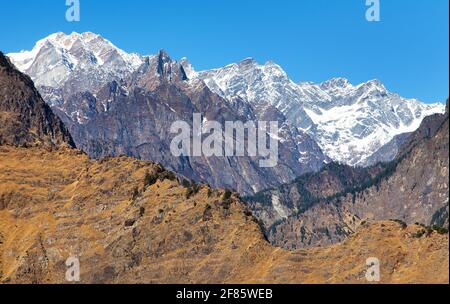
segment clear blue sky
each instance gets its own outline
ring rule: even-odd
[[[365,18],[365,0],[280,0],[276,1],[252,0],[199,0],[195,1],[131,0],[81,0],[81,23],[68,23],[65,19],[65,0],[3,0],[1,4],[0,21],[0,50],[8,52],[30,49],[36,41],[54,32],[91,31],[102,35],[124,50],[147,54],[155,53],[158,49],[166,49],[173,58],[188,57],[196,69],[216,68],[251,56],[262,63],[271,60],[281,65],[294,81],[310,81],[319,82],[335,76],[347,77],[353,84],[376,78],[382,81],[389,89],[407,97],[415,97],[427,102],[443,101],[448,97],[449,63],[448,0],[381,0],[381,23],[368,23]]]

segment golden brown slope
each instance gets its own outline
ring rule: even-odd
[[[422,228],[414,226],[402,229],[398,223],[390,222],[369,224],[344,243],[325,248],[318,248],[291,252],[270,246],[264,239],[259,227],[240,201],[234,196],[229,204],[223,203],[222,192],[203,188],[187,200],[185,188],[157,165],[124,157],[94,161],[76,150],[62,149],[52,151],[39,148],[0,147],[0,283],[65,283],[65,261],[70,255],[81,258],[81,283],[223,283],[295,283],[352,282],[365,283],[365,262],[368,257],[377,257],[381,259],[382,282],[434,282],[441,283],[448,282],[448,236],[435,234],[418,238],[413,235]],[[168,177],[144,189],[146,171]],[[135,193],[136,186],[140,194]]]

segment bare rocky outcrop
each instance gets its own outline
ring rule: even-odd
[[[39,93],[34,87],[32,80],[27,76],[16,70],[7,57],[0,53],[0,144],[6,144],[20,146],[32,146],[37,145],[54,146],[67,145],[73,147],[75,146],[70,134],[61,121],[52,111],[48,105],[44,102]]]

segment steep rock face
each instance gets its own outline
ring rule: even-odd
[[[435,136],[440,131],[441,133],[443,128],[445,131],[446,123],[448,124],[449,115],[448,108],[443,115],[438,114],[430,116],[425,118],[420,127],[420,128],[413,133],[404,141],[399,150],[399,152],[396,156],[397,159],[404,157],[408,153],[413,149],[424,141],[429,140]]]
[[[69,133],[59,118],[53,114],[51,109],[44,101],[34,86],[32,81],[29,77],[24,75],[13,66],[7,57],[0,53],[0,144],[6,144],[20,146],[31,146],[36,145],[57,146],[65,144],[74,147],[73,141]]]
[[[369,167],[375,165],[380,162],[384,162],[386,163],[390,161],[403,156],[421,141],[434,135],[438,129],[442,126],[443,122],[447,119],[446,115],[439,114],[435,114],[427,117],[423,120],[419,129],[414,132],[401,134],[394,137],[389,143],[382,147],[365,161],[361,165]],[[445,112],[448,113],[448,108]]]
[[[285,183],[304,173],[319,170],[327,159],[316,144],[310,137],[287,124],[286,119],[277,109],[271,108],[260,111],[244,103],[230,105],[222,98],[213,92],[201,81],[189,81],[183,66],[172,59],[162,50],[155,56],[147,58],[142,66],[130,75],[126,80],[110,82],[93,93],[87,92],[73,94],[53,108],[69,128],[78,146],[94,158],[123,154],[158,162],[184,176],[194,180],[206,182],[212,186],[233,188],[243,194],[249,194]],[[193,113],[201,113],[205,128],[210,121],[216,121],[225,126],[225,121],[278,121],[280,126],[279,159],[278,166],[271,168],[262,168],[259,164],[260,157],[174,157],[170,150],[171,141],[177,135],[170,133],[172,122],[184,121],[192,125]]]
[[[307,176],[281,188],[261,193],[248,199],[255,214],[263,220],[268,228],[267,234],[273,243],[289,248],[329,244],[341,241],[353,233],[360,223],[368,219],[374,220],[393,219],[401,220],[409,224],[418,222],[423,224],[448,226],[449,173],[448,126],[448,112],[444,115],[437,115],[426,120],[419,129],[407,139],[395,161],[366,169],[338,168],[333,176],[327,173],[327,168],[311,177]],[[316,191],[308,187],[308,183],[315,179],[314,185],[323,185]],[[363,170],[363,177],[355,180],[350,176],[357,174],[358,170]],[[344,181],[349,181],[346,186],[334,175],[345,175]],[[285,217],[280,218],[278,210],[285,210]]]
[[[319,172],[307,174],[299,177],[292,182],[273,189],[260,192],[253,196],[249,196],[244,198],[247,203],[257,218],[261,220],[266,228],[270,229],[292,216],[306,211],[317,203],[322,199],[335,197],[350,190],[365,184],[369,184],[378,174],[384,170],[382,166],[373,167],[369,169],[363,168],[355,168],[345,165],[331,163],[324,166]]]
[[[378,257],[381,262],[381,283],[448,283],[448,236],[435,233],[418,237],[423,227],[413,225],[404,229],[396,222],[367,223],[360,227],[357,233],[341,244],[325,248],[315,248],[290,252],[270,245],[264,238],[255,220],[234,194],[228,200],[222,191],[202,186],[188,196],[186,188],[171,174],[158,165],[125,157],[95,161],[75,150],[53,150],[0,146],[0,283],[66,283],[66,260],[70,257],[80,258],[80,283],[356,283],[366,283],[367,257]]]

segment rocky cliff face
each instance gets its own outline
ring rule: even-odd
[[[29,77],[24,75],[14,67],[7,57],[0,53],[0,144],[6,144],[18,146],[32,146],[36,145],[55,146],[66,145],[74,147],[74,143],[69,133],[59,118],[53,114],[51,109],[44,101],[34,86],[32,81]]]
[[[95,94],[88,92],[73,94],[52,108],[61,117],[70,130],[78,146],[92,157],[97,158],[113,155],[126,155],[161,163],[166,167],[188,178],[207,183],[215,187],[226,187],[234,189],[243,194],[249,194],[285,183],[304,173],[319,170],[327,159],[317,145],[310,137],[287,124],[285,116],[273,107],[262,111],[243,103],[232,105],[213,92],[200,80],[188,81],[184,67],[170,57],[162,50],[157,56],[147,58],[142,66],[124,80],[111,82],[97,90]],[[177,135],[170,133],[172,123],[183,120],[192,126],[193,113],[201,113],[205,128],[210,121],[217,121],[224,127],[226,121],[278,121],[280,126],[279,159],[278,166],[271,168],[261,168],[259,164],[260,157],[174,157],[170,150],[171,141]]]
[[[355,168],[345,165],[330,163],[323,167],[319,172],[304,175],[299,177],[291,183],[283,185],[279,187],[260,192],[255,195],[244,198],[256,216],[263,222],[265,227],[270,229],[292,216],[304,212],[316,204],[322,199],[335,197],[360,185],[368,184],[383,170],[382,166],[373,167],[369,169],[361,168]]]
[[[264,192],[247,199],[256,215],[263,220],[268,228],[267,232],[272,242],[280,246],[291,248],[329,244],[341,241],[353,233],[360,223],[366,220],[398,219],[409,224],[417,222],[428,225],[448,225],[448,208],[449,190],[448,186],[449,162],[448,112],[444,115],[438,115],[426,119],[420,128],[405,141],[396,159],[390,163],[380,164],[369,169],[355,169],[330,165],[317,174],[300,178],[295,182],[280,188]]]

